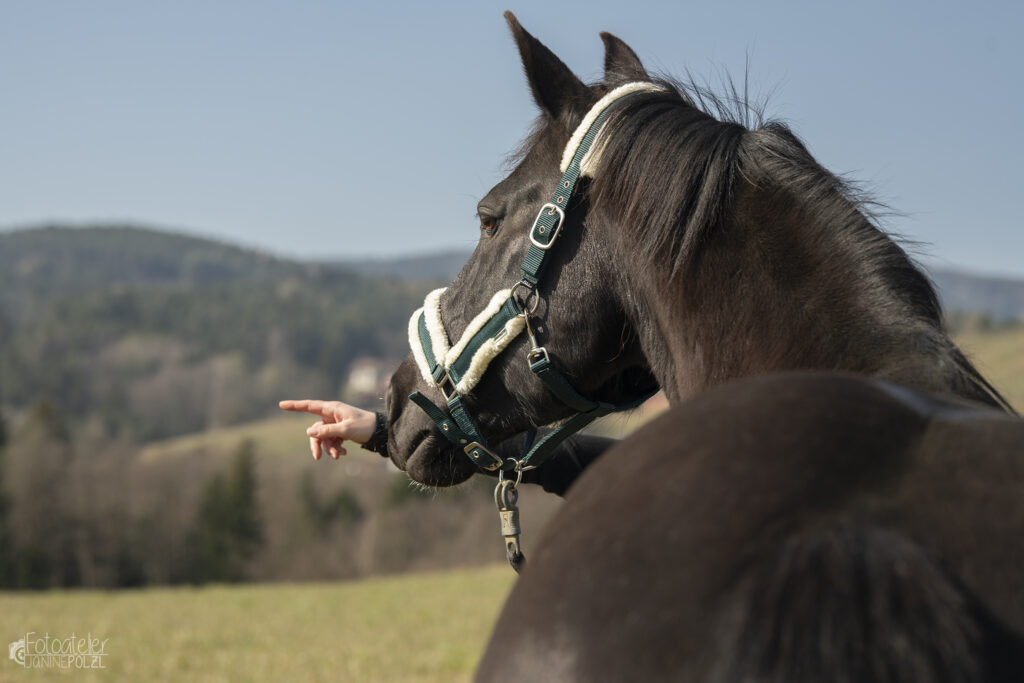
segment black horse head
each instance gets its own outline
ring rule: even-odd
[[[959,396],[1006,409],[1007,405],[970,364],[945,332],[934,288],[905,252],[876,225],[861,194],[817,163],[795,134],[773,121],[749,127],[749,118],[699,88],[660,80],[610,107],[583,177],[574,192],[540,284],[522,305],[536,310],[533,329],[552,361],[581,395],[611,403],[627,401],[658,385],[672,402],[733,379],[784,370],[839,370],[891,380],[922,391]],[[518,166],[479,203],[480,241],[469,262],[440,299],[440,317],[448,337],[455,341],[497,292],[516,284],[535,218],[562,179],[563,154],[598,104],[632,84],[652,81],[633,51],[616,37],[602,33],[606,48],[604,82],[586,86],[551,52],[507,14],[541,118],[524,145]],[[531,375],[525,359],[530,348],[520,336],[497,358],[465,400],[490,444],[531,428],[565,418],[571,411]],[[450,447],[429,418],[404,398],[414,389],[440,399],[409,358],[394,375],[388,399],[391,457],[416,480],[435,485],[459,483],[477,470],[461,449]]]
[[[607,50],[605,82],[594,86],[585,85],[553,53],[522,28],[510,12],[507,19],[520,52],[529,84],[542,113],[513,171],[478,203],[480,241],[468,262],[440,299],[440,313],[447,335],[454,342],[498,290],[509,288],[521,279],[520,265],[530,245],[529,233],[540,208],[550,197],[562,175],[559,168],[564,148],[588,111],[609,89],[628,81],[649,80],[634,52],[611,34],[602,34]],[[655,385],[622,305],[609,296],[627,263],[596,233],[588,218],[587,179],[583,179],[574,195],[536,292],[524,296],[523,304],[534,310],[530,323],[538,341],[580,394],[602,401],[621,402],[640,396]],[[511,435],[567,417],[572,412],[531,375],[526,359],[530,346],[524,333],[493,361],[466,401],[490,443],[497,443]],[[388,399],[390,451],[395,462],[417,480],[432,485],[456,484],[478,471],[464,453],[445,442],[425,414],[405,399],[414,389],[439,400],[438,390],[426,386],[410,355],[392,378]]]

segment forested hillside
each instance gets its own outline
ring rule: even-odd
[[[408,316],[432,284],[376,276],[339,265],[292,262],[206,240],[133,228],[44,229],[0,234],[0,409],[15,416],[44,399],[75,424],[84,419],[107,433],[145,441],[256,418],[273,411],[281,396],[338,396],[350,365],[356,357],[399,358],[405,354],[404,332]]]

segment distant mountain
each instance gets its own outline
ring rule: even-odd
[[[258,281],[284,281],[292,278],[327,277],[335,280],[365,278],[434,283],[450,281],[469,257],[469,252],[453,251],[388,259],[370,259],[333,261],[304,261],[281,258],[268,253],[196,236],[125,225],[82,227],[45,226],[0,233],[0,302],[10,313],[30,308],[38,302],[57,296],[126,287],[171,287],[188,288]]]
[[[295,275],[310,266],[280,260],[269,255],[206,239],[130,226],[73,228],[51,226],[0,233],[0,302],[9,314],[19,314],[53,297],[121,287],[197,287],[250,280],[283,279]]]
[[[383,259],[346,260],[337,263],[343,267],[367,274],[372,274],[406,280],[434,280],[451,281],[458,273],[471,255],[470,251],[453,250],[430,254]]]
[[[975,275],[948,269],[930,269],[930,274],[938,290],[945,311],[949,313],[986,313],[995,321],[1016,320],[1024,320],[1024,280]]]
[[[470,256],[470,252],[454,250],[422,255],[330,261],[305,261],[280,258],[268,253],[196,236],[126,225],[82,227],[45,226],[0,233],[0,292],[10,291],[12,287],[29,288],[43,295],[119,285],[200,285],[287,277],[310,272],[338,272],[411,281],[452,280]]]
[[[29,281],[52,290],[119,283],[160,283],[199,284],[276,274],[294,270],[296,266],[266,254],[207,239],[131,226],[103,226],[76,228],[49,226],[0,233],[0,282]]]

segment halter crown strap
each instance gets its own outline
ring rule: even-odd
[[[490,362],[526,328],[528,312],[521,310],[511,288],[497,292],[485,309],[472,320],[459,340],[451,347],[440,316],[440,298],[444,290],[436,290],[427,295],[423,307],[414,312],[409,322],[409,339],[414,358],[427,385],[438,387],[445,399],[450,417],[420,392],[413,392],[409,398],[422,408],[448,440],[461,449],[481,468],[524,471],[539,466],[564,439],[603,415],[636,407],[651,395],[620,405],[594,401],[579,394],[562,374],[552,366],[546,350],[535,346],[528,354],[529,368],[557,398],[578,413],[531,446],[519,460],[503,460],[490,450],[480,429],[466,408],[464,397],[476,386]],[[521,266],[523,284],[536,288],[547,262],[548,253],[564,226],[566,210],[580,177],[591,176],[599,160],[600,145],[595,146],[610,109],[618,101],[635,93],[661,90],[650,83],[630,83],[610,91],[592,107],[574,133],[564,152],[561,167],[563,175],[550,201],[542,206],[529,234],[530,245]]]
[[[661,91],[661,87],[645,82],[627,83],[610,91],[591,108],[574,132],[564,151],[560,169],[563,175],[550,201],[541,208],[530,234],[530,246],[521,267],[523,279],[532,284],[537,284],[545,266],[548,252],[558,236],[565,221],[565,212],[580,177],[592,177],[597,165],[599,155],[590,153],[600,151],[600,145],[595,146],[612,105],[624,98],[637,93]]]

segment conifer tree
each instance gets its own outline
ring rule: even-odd
[[[246,577],[246,565],[261,547],[263,540],[262,524],[258,504],[254,446],[248,439],[240,445],[227,476],[221,473],[214,474],[204,488],[197,517],[188,541],[188,575],[193,582],[221,581],[236,582]]]

